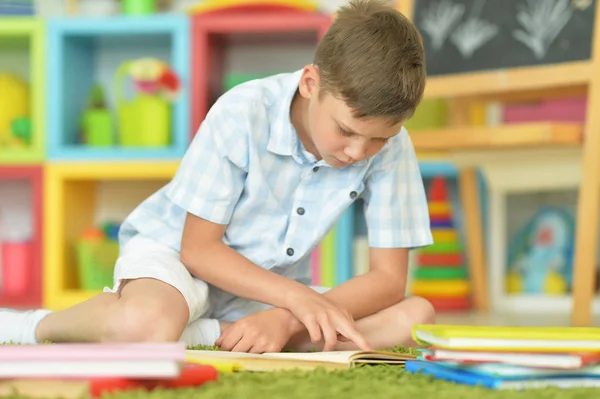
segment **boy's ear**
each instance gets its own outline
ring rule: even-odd
[[[302,96],[307,99],[318,96],[319,84],[319,75],[317,67],[311,64],[304,67],[300,80],[299,85],[299,91]]]

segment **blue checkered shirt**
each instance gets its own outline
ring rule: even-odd
[[[297,89],[301,70],[241,84],[221,96],[209,112],[183,158],[174,179],[139,205],[121,225],[120,240],[123,246],[132,235],[139,233],[179,250],[186,211],[218,224],[227,224],[224,241],[228,245],[258,265],[307,284],[311,281],[310,254],[345,211],[359,198],[363,198],[369,244],[373,247],[418,247],[432,243],[427,205],[422,179],[412,144],[406,130],[389,140],[381,151],[373,157],[344,168],[331,167],[305,150],[290,120],[290,103]]]

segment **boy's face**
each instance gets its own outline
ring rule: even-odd
[[[302,96],[308,100],[308,110],[303,119],[306,125],[307,134],[319,156],[329,164],[335,167],[344,167],[371,157],[381,150],[388,139],[399,133],[402,127],[402,122],[392,126],[383,118],[358,119],[352,116],[352,111],[343,100],[335,97],[328,93],[319,100],[319,81],[318,70],[313,66],[307,66],[304,70],[299,89]]]

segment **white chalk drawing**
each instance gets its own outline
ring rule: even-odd
[[[424,12],[421,23],[421,27],[424,32],[428,34],[431,40],[431,49],[435,51],[440,50],[456,24],[461,18],[465,11],[465,6],[461,4],[456,4],[449,0],[443,0],[432,2]]]
[[[579,10],[583,11],[587,9],[591,5],[592,1],[593,0],[572,0],[571,2],[573,7]]]
[[[522,26],[523,30],[517,30],[513,32],[513,37],[529,48],[537,59],[543,59],[549,48],[563,28],[569,21],[573,13],[573,10],[569,0],[526,0],[527,6],[521,4],[516,18]]]
[[[480,18],[481,12],[485,4],[486,0],[478,0],[473,7],[466,21],[456,28],[449,39],[457,48],[464,58],[471,58],[475,51],[482,47],[486,43],[492,39],[498,34],[499,30],[498,26]]]

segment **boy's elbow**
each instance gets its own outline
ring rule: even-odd
[[[207,250],[204,245],[194,244],[188,244],[182,243],[180,251],[180,259],[181,263],[185,266],[192,275],[198,278],[202,279],[202,272],[204,268],[204,260],[207,256]]]

